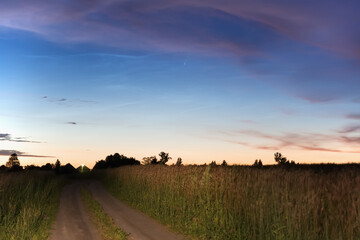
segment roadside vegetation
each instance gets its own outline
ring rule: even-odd
[[[279,165],[263,167],[259,160],[255,166],[221,166],[214,164],[206,166],[168,166],[162,165],[128,166],[102,171],[101,175],[105,186],[110,192],[121,200],[151,216],[178,232],[200,239],[291,239],[295,240],[312,239],[360,239],[360,170],[359,165],[299,165],[286,160],[282,155],[274,154]]]
[[[101,206],[93,197],[90,192],[86,189],[82,189],[81,192],[81,196],[84,203],[91,217],[91,219],[104,240],[127,240],[128,238],[128,234],[127,234],[115,225],[115,224],[112,218],[106,214]]]
[[[14,240],[23,239],[47,239],[51,225],[55,219],[58,207],[61,191],[65,181],[62,177],[58,176],[51,172],[39,172],[34,171],[30,172],[22,172],[0,173],[0,239]]]

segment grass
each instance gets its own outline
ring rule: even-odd
[[[22,172],[18,173],[0,173],[0,239],[14,240],[23,239],[47,239],[49,235],[49,230],[52,223],[55,219],[58,208],[61,191],[65,182],[63,178],[54,175],[49,173],[39,173],[35,172],[27,173]]]
[[[260,169],[245,167],[232,167],[188,166],[183,167],[159,166],[133,166],[104,171],[103,181],[107,189],[119,199],[140,210],[175,230],[198,239],[243,239],[256,240],[260,239],[273,240],[289,239],[298,240],[316,240],[320,239],[353,240],[360,239],[360,173],[359,168],[345,167],[331,169],[325,172],[321,166],[315,170],[310,167],[293,169],[276,168]]]
[[[85,189],[81,189],[81,196],[85,205],[91,216],[91,218],[96,227],[102,236],[104,240],[124,240],[128,239],[128,234],[126,233],[116,226],[112,218],[106,214],[99,203],[94,199],[89,191]]]

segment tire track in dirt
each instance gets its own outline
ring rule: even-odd
[[[80,191],[82,187],[86,186],[86,183],[83,181],[79,181],[65,186],[63,190],[60,201],[59,210],[57,216],[56,221],[50,233],[51,235],[50,240],[100,240],[102,239],[100,235],[91,221],[90,217],[85,208],[81,198]]]
[[[167,228],[148,216],[126,205],[114,197],[104,189],[101,183],[96,180],[89,185],[89,189],[94,197],[100,204],[103,208],[106,213],[114,219],[115,224],[119,227],[124,231],[130,234],[130,239],[139,240],[183,240],[187,239],[182,235],[176,234],[168,230]]]
[[[184,236],[171,232],[167,228],[148,216],[136,210],[131,208],[120,201],[107,192],[99,181],[86,181],[77,181],[64,187],[61,197],[59,209],[56,220],[50,233],[50,240],[102,240],[101,236],[93,224],[81,198],[80,191],[83,188],[88,188],[93,196],[100,204],[104,210],[114,221],[116,225],[126,232],[130,234],[129,240],[186,240]]]

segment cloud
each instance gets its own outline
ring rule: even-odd
[[[240,122],[248,124],[259,124],[259,122],[252,120],[247,119],[245,120],[240,120]]]
[[[18,155],[20,155],[24,153],[19,151],[13,150],[0,150],[0,156],[9,156],[14,153]]]
[[[76,122],[66,122],[66,124],[74,125],[78,125],[77,124]]]
[[[350,114],[346,115],[346,118],[351,119],[360,120],[360,114]]]
[[[340,138],[343,139],[341,140],[347,143],[354,144],[358,145],[356,144],[360,144],[360,137],[352,137],[344,136]]]
[[[164,0],[144,1],[99,0],[89,1],[78,0],[65,2],[58,0],[45,2],[37,0],[15,1],[3,1],[0,11],[0,25],[9,28],[26,30],[37,34],[48,40],[62,44],[77,43],[92,44],[106,48],[111,47],[115,56],[128,57],[124,52],[139,52],[146,56],[150,53],[187,53],[204,56],[223,56],[235,58],[243,71],[275,88],[280,89],[286,94],[302,99],[311,103],[324,103],[340,99],[357,97],[360,87],[359,79],[360,51],[359,43],[360,35],[360,28],[356,27],[360,17],[356,10],[360,7],[360,3],[355,1],[350,4],[345,4],[324,0],[295,2],[297,1],[279,0],[273,1],[270,5],[260,1],[245,0],[239,1],[235,0],[217,1]],[[53,100],[60,102],[69,102],[64,98]]]
[[[360,98],[354,98],[353,101],[355,103],[360,103]]]
[[[54,102],[60,104],[71,104],[75,103],[86,104],[94,104],[98,102],[90,100],[76,99],[58,98],[54,98],[46,96],[43,96],[45,97],[41,97],[46,100],[44,101],[50,102]]]
[[[37,155],[27,154],[27,153],[15,150],[0,150],[0,156],[9,156],[14,153],[15,153],[19,156],[23,157],[27,157],[44,158],[54,158],[54,156]]]
[[[349,125],[351,126],[347,126],[337,132],[341,133],[351,133],[356,132],[360,130],[360,125]]]
[[[8,141],[12,138],[10,136],[12,135],[5,133],[0,133],[0,141]]]
[[[27,137],[15,137],[15,138],[10,135],[12,134],[4,133],[0,133],[0,141],[7,141],[14,142],[31,143],[41,143],[41,142],[30,140],[29,141]]]
[[[164,48],[177,48],[176,43],[184,45],[184,41],[190,40],[196,44],[203,44],[212,43],[219,46],[235,46],[238,40],[245,41],[250,40],[249,35],[253,29],[242,29],[241,35],[234,35],[229,25],[224,25],[223,32],[220,28],[219,21],[225,21],[231,18],[237,18],[260,24],[288,38],[338,53],[356,57],[360,57],[360,49],[358,45],[359,31],[355,24],[359,21],[359,16],[355,10],[360,4],[354,1],[350,4],[341,4],[324,0],[315,1],[290,2],[286,0],[273,1],[271,5],[265,4],[261,1],[242,0],[244,1],[229,0],[224,2],[214,1],[195,1],[185,0],[180,2],[175,0],[155,0],[150,3],[146,1],[98,1],[69,1],[65,3],[61,0],[44,2],[38,0],[20,1],[4,1],[0,10],[0,25],[35,32],[54,40],[84,42],[92,41],[103,44],[140,48],[141,44],[146,43],[151,47]],[[271,43],[272,39],[262,43]],[[218,37],[213,33],[221,33]],[[166,44],[166,40],[171,40]]]
[[[272,134],[251,130],[238,130],[240,131],[226,132],[221,132],[225,135],[232,138],[232,140],[226,140],[227,142],[231,142],[237,144],[263,150],[271,150],[278,151],[282,149],[282,148],[291,147],[309,151],[321,151],[325,152],[348,153],[360,153],[360,151],[354,150],[349,150],[349,144],[360,146],[360,137],[352,137],[341,135],[331,135],[312,133],[303,134],[293,133]],[[258,139],[262,139],[271,142],[271,144],[265,144],[261,143],[261,140],[257,140],[258,144],[248,143],[243,141],[233,140],[235,138],[242,138],[245,137],[254,137]],[[323,147],[323,145],[327,145],[330,143],[336,143],[344,145],[348,145],[343,149]]]

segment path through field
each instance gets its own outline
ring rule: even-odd
[[[101,239],[100,235],[97,231],[94,226],[91,222],[88,214],[83,203],[81,198],[80,193],[81,188],[85,186],[85,182],[78,182],[71,184],[64,187],[60,201],[59,209],[54,227],[51,233],[51,240],[92,240]]]
[[[79,181],[66,186],[64,189],[61,197],[59,210],[56,221],[51,232],[51,240],[81,240],[102,239],[92,223],[88,214],[86,211],[80,196],[80,191],[83,186],[89,189],[93,196],[100,204],[106,213],[113,218],[116,225],[126,232],[130,234],[129,239],[138,240],[180,240],[185,239],[185,237],[171,233],[168,229],[151,218],[142,213],[127,206],[115,198],[105,190],[100,182],[96,181]]]

